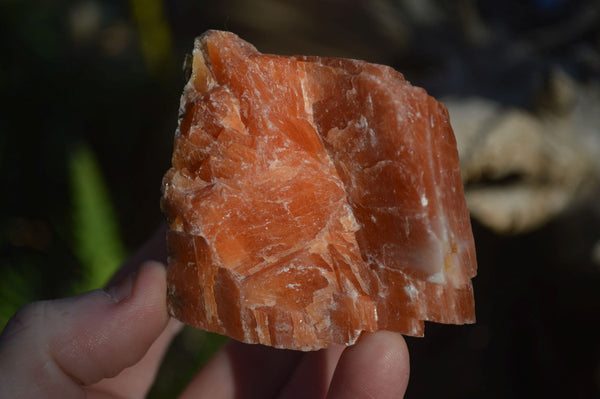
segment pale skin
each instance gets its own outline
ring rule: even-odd
[[[164,354],[182,324],[168,316],[166,304],[166,273],[164,263],[151,259],[164,260],[164,230],[161,230],[124,266],[105,290],[96,290],[69,298],[31,303],[17,312],[0,335],[0,398],[48,398],[129,399],[145,397],[152,385]],[[275,398],[402,398],[406,390],[409,374],[409,355],[403,336],[397,333],[383,331],[365,335],[352,347],[334,346],[324,350],[305,353],[244,344],[232,340],[199,371],[180,395],[181,399],[201,398],[220,399]]]

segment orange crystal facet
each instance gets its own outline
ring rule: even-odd
[[[456,145],[446,109],[422,89],[411,86],[400,73],[388,67],[356,60],[298,56],[289,57],[260,54],[254,47],[230,32],[209,31],[195,42],[191,77],[182,95],[180,123],[175,138],[173,166],[164,177],[162,206],[169,224],[168,302],[171,314],[186,323],[202,329],[228,335],[240,341],[301,350],[314,350],[336,344],[352,345],[362,332],[387,329],[415,336],[423,335],[423,320],[458,324],[474,322],[474,304],[471,280],[476,271],[475,249],[461,181]]]

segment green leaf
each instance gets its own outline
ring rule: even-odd
[[[74,250],[82,265],[82,279],[76,287],[77,292],[85,291],[101,287],[107,282],[124,259],[125,251],[118,229],[117,220],[108,191],[103,179],[98,163],[89,148],[85,146],[80,146],[72,152],[69,165],[73,205],[73,224]]]
[[[155,72],[165,65],[173,59],[172,35],[168,25],[166,14],[162,0],[130,0],[130,6],[133,19],[137,25],[138,39],[143,57],[147,67],[151,72]]]

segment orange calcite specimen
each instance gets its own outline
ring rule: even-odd
[[[446,109],[423,90],[410,85],[401,74],[388,67],[355,60],[314,57],[264,55],[232,33],[211,30],[195,41],[192,72],[183,94],[171,168],[164,177],[162,206],[169,224],[168,302],[171,314],[189,325],[230,336],[240,341],[301,350],[314,350],[336,344],[352,345],[362,333],[384,329],[415,336],[423,335],[424,320],[458,324],[475,322],[471,279],[476,273],[475,249],[461,181],[456,146]]]

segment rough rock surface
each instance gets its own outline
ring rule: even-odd
[[[287,57],[261,54],[251,45],[229,32],[209,31],[195,42],[191,76],[183,94],[171,168],[164,177],[162,206],[169,224],[168,300],[171,314],[194,327],[231,336],[241,341],[297,350],[314,350],[336,344],[352,345],[363,331],[392,330],[417,337],[423,334],[424,320],[458,324],[475,322],[471,279],[476,273],[475,249],[463,192],[456,145],[445,107],[390,68],[355,60],[297,56]]]
[[[510,108],[488,99],[474,97],[466,98],[449,97],[443,99],[450,113],[459,151],[463,181],[467,203],[472,216],[487,227],[501,234],[520,234],[540,228],[564,212],[590,199],[597,187],[600,179],[600,138],[597,111],[600,107],[600,88],[593,86],[585,87],[578,84],[560,69],[550,75],[547,88],[540,93],[540,103],[536,109],[529,111],[517,108]]]

